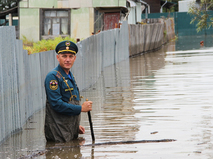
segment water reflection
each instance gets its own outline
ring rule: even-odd
[[[134,135],[137,131],[139,126],[137,123],[138,120],[134,117],[135,111],[132,107],[132,100],[133,94],[130,87],[130,72],[129,61],[124,61],[120,63],[110,67],[105,68],[103,72],[102,76],[95,86],[91,89],[86,92],[83,92],[84,95],[94,102],[95,106],[92,112],[93,124],[95,128],[96,142],[120,141],[125,140],[134,140]],[[87,125],[86,130],[89,131],[88,120],[83,114],[82,119],[83,125]],[[102,99],[102,102],[97,103],[97,99]]]
[[[72,159],[73,158],[79,159],[83,157],[82,156],[80,149],[81,144],[82,145],[84,145],[85,141],[84,138],[78,138],[80,139],[76,140],[66,143],[55,143],[47,142],[46,145],[46,151],[47,149],[45,156],[50,159],[55,158],[59,158],[63,159],[68,158]]]
[[[178,40],[176,42],[176,50],[194,50],[202,48],[200,49],[202,49],[206,47],[212,47],[213,40],[212,35],[202,35],[198,36],[182,36],[178,37]],[[200,46],[200,42],[202,41],[204,42],[204,46],[202,47]]]
[[[23,128],[23,130],[19,133],[18,133],[7,139],[4,143],[0,145],[0,158],[5,159],[15,159],[20,158],[20,159],[26,156],[30,156],[33,154],[37,154],[37,152],[42,152],[42,154],[44,149],[45,151],[45,139],[43,133],[43,126],[42,126],[44,123],[44,111],[40,111],[31,117]]]

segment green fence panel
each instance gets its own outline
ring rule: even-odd
[[[148,14],[148,18],[152,19],[155,18],[160,18],[164,17],[166,18],[170,17],[174,18],[175,24],[175,34],[179,36],[183,36],[198,35],[212,35],[213,33],[213,29],[212,27],[207,29],[205,29],[199,32],[197,32],[197,28],[196,26],[197,22],[190,24],[191,21],[193,17],[192,15],[188,14],[188,12],[172,12],[170,13],[154,13]],[[141,17],[143,19],[145,19],[146,15],[147,14],[142,14]],[[213,15],[213,11],[208,11],[210,15]],[[207,20],[210,21],[210,20],[211,19]]]
[[[12,25],[14,26],[18,26],[18,20],[12,20]],[[1,24],[5,23],[5,19],[0,19],[0,24]],[[8,23],[7,21],[6,26],[9,26],[9,22]]]

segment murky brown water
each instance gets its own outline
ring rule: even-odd
[[[76,146],[80,145],[92,144],[88,119],[86,113],[82,113],[82,119],[81,123],[86,129],[86,134],[82,135],[80,140],[69,143],[63,144],[46,143],[43,135],[44,111],[36,113],[28,122],[21,133],[15,135],[7,140],[0,148],[0,158],[19,158],[22,156],[35,156],[32,158],[46,159],[59,158],[92,158],[96,159],[109,158],[128,158],[126,159],[135,158],[160,158],[166,159],[177,158],[190,158],[194,159],[207,158],[213,158],[213,120],[213,100],[212,96],[213,92],[213,52],[179,53],[172,53],[166,54],[166,52],[175,50],[175,44],[169,44],[157,52],[149,53],[133,58],[111,67],[105,69],[102,76],[97,84],[82,94],[85,98],[88,98],[93,101],[92,119],[95,133],[96,143],[110,142],[114,141],[145,140],[176,139],[172,142],[146,143],[110,145],[88,146]],[[42,154],[46,148],[48,152]],[[41,154],[36,156],[39,150]]]

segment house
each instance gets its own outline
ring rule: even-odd
[[[19,38],[21,39],[25,38],[29,40],[34,42],[38,41],[42,39],[50,39],[55,37],[60,36],[64,37],[69,36],[75,39],[84,39],[92,35],[104,30],[112,29],[118,27],[123,20],[128,20],[128,24],[136,24],[141,21],[141,15],[143,12],[147,14],[154,12],[160,12],[160,7],[166,7],[168,2],[165,4],[161,5],[163,1],[155,0],[107,0],[57,0],[20,0],[18,7],[18,21]]]
[[[61,37],[69,36],[76,39],[83,39],[88,37],[101,31],[111,29],[118,27],[123,20],[128,20],[128,24],[136,24],[141,21],[141,15],[144,11],[147,15],[152,12],[160,12],[160,9],[162,1],[156,0],[150,0],[146,2],[141,0],[78,0],[22,0],[19,4],[19,22],[20,38],[25,37],[31,41],[38,41],[42,39],[46,39],[53,38],[60,35]]]
[[[143,8],[145,11],[145,8],[148,9],[147,6],[143,5],[145,4],[141,2],[143,1],[137,0],[127,0],[127,4],[128,12],[125,18],[126,19],[128,20],[128,24],[136,24],[137,22],[141,22],[141,16]]]
[[[13,6],[13,7],[6,9],[2,11],[0,11],[0,26],[15,26],[16,32],[16,38],[20,37],[19,36],[18,25],[18,6]]]
[[[142,21],[142,17],[141,15],[142,13],[146,14],[145,18],[147,19],[148,18],[148,14],[153,13],[161,13],[163,9],[164,8],[169,9],[177,4],[173,2],[170,2],[162,0],[127,0],[127,7],[129,11],[128,14],[128,24],[137,24],[137,23]]]
[[[145,2],[149,4],[150,8],[150,13],[161,13],[163,12],[163,8],[169,9],[175,5],[176,5],[176,3],[167,1],[168,0],[142,0]]]
[[[60,35],[61,37],[69,36],[76,39],[83,39],[88,37],[92,34],[100,31],[114,28],[118,26],[120,21],[125,17],[128,10],[126,6],[126,0],[112,0],[108,1],[104,0],[35,0],[22,0],[19,4],[19,22],[20,38],[25,37],[31,41],[38,41],[42,39],[46,39],[53,38]]]
[[[11,26],[13,25],[13,21],[12,23],[14,15],[16,17],[18,14],[18,8],[16,5],[15,7],[8,9],[4,11],[1,11],[0,14],[0,26],[8,25]]]
[[[180,1],[178,2],[179,8],[179,12],[188,12],[189,9],[191,4],[196,2],[196,0],[182,0],[184,1]]]
[[[18,13],[18,4],[20,0],[15,0],[11,1],[5,0],[1,0],[0,5],[0,26],[4,26],[7,25],[12,26],[12,25],[16,26],[17,23],[16,23],[15,19],[17,19]]]

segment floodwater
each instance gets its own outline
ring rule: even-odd
[[[61,159],[69,158],[98,159],[106,158],[131,159],[141,158],[152,159],[178,159],[182,158],[199,159],[209,159],[213,158],[213,99],[213,47],[209,46],[200,47],[199,42],[183,42],[186,38],[180,39],[179,41],[168,44],[158,51],[141,55],[107,68],[104,71],[98,82],[88,90],[81,92],[83,96],[93,101],[93,111],[91,112],[95,138],[95,143],[100,143],[120,141],[136,141],[140,140],[157,141],[164,139],[173,139],[176,141],[168,142],[154,142],[125,144],[103,145],[89,146],[92,142],[87,113],[82,113],[81,125],[85,127],[86,133],[80,136],[79,140],[64,144],[54,143],[45,143],[43,128],[44,122],[44,110],[37,113],[29,120],[21,132],[6,140],[4,144],[0,146],[0,158],[16,158]],[[196,49],[199,51],[188,52],[183,51]],[[182,52],[173,52],[176,50],[183,50]]]

